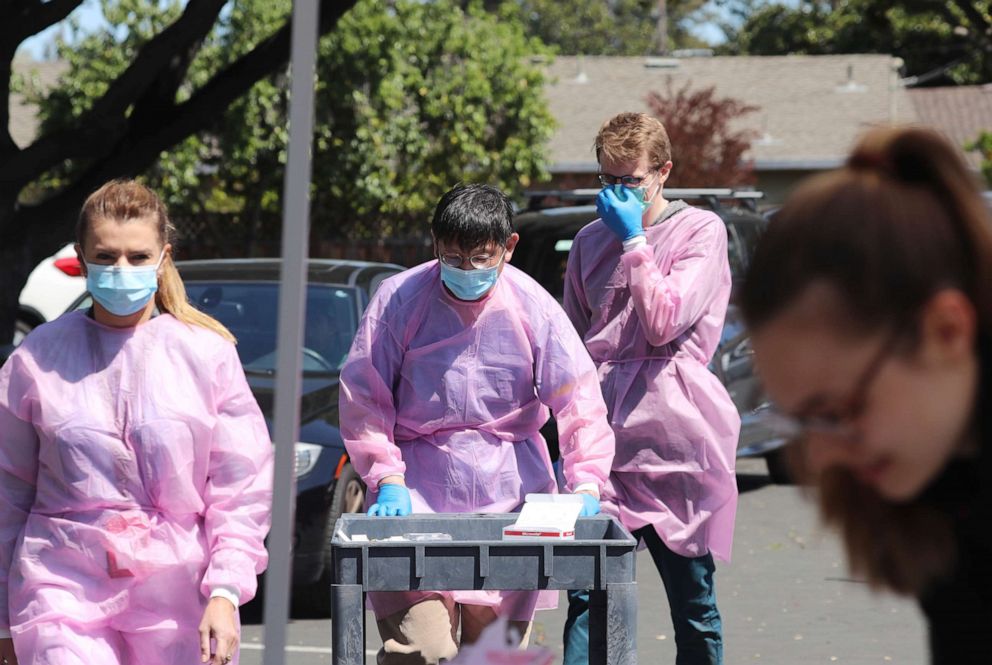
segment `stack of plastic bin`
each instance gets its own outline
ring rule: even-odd
[[[372,591],[487,590],[557,590],[590,589],[590,665],[636,665],[636,623],[635,540],[614,518],[602,515],[577,520],[574,539],[539,542],[501,540],[502,527],[515,521],[516,515],[466,514],[441,514],[391,518],[346,514],[338,520],[333,538],[334,558],[332,593],[332,648],[334,665],[365,665],[365,593]]]

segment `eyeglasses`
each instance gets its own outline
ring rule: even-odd
[[[486,253],[479,254],[468,257],[464,257],[460,254],[451,252],[446,252],[442,254],[438,254],[439,261],[448,266],[454,268],[460,268],[467,260],[474,269],[483,269],[488,268],[497,263],[501,260],[506,251],[505,247],[502,253],[498,257],[492,254]]]
[[[620,176],[615,176],[610,174],[602,173],[597,174],[599,182],[605,187],[610,187],[616,184],[620,184],[629,188],[635,188],[640,186],[653,175],[657,173],[657,167],[654,167],[651,173],[641,176],[628,175]]]
[[[794,416],[780,411],[773,405],[768,405],[757,410],[754,415],[760,415],[761,423],[770,428],[777,435],[787,438],[800,438],[813,434],[837,439],[854,440],[858,438],[857,422],[864,413],[868,402],[868,395],[881,369],[894,354],[899,347],[897,343],[902,332],[898,327],[892,334],[886,336],[885,341],[878,351],[874,354],[856,381],[847,398],[842,401],[843,406],[831,415]]]

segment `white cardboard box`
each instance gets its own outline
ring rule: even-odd
[[[528,494],[525,499],[525,503],[515,523],[502,528],[502,537],[504,541],[534,540],[538,541],[561,540],[574,540],[575,523],[582,509],[583,501],[581,496],[570,494]]]

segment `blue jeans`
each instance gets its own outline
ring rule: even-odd
[[[723,665],[722,622],[717,606],[713,579],[714,563],[710,554],[694,558],[681,557],[667,548],[651,525],[633,532],[636,539],[644,541],[663,581],[671,612],[677,650],[676,665]],[[588,611],[589,595],[587,591],[570,591],[568,614],[564,629],[564,665],[588,665],[589,659]]]

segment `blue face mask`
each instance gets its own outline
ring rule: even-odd
[[[478,300],[492,289],[496,284],[499,274],[499,265],[493,266],[489,268],[465,270],[451,267],[439,261],[441,268],[441,278],[446,287],[460,300],[469,301]]]
[[[137,312],[147,305],[149,301],[158,289],[157,271],[164,257],[164,250],[157,263],[153,265],[133,267],[129,266],[123,267],[86,263],[87,271],[87,289],[95,301],[110,313],[117,316],[128,316]]]
[[[631,195],[638,201],[643,211],[650,207],[652,201],[646,199],[647,188],[643,187],[627,187],[621,184],[616,184],[612,186],[615,194],[623,200],[626,200],[626,196]]]

